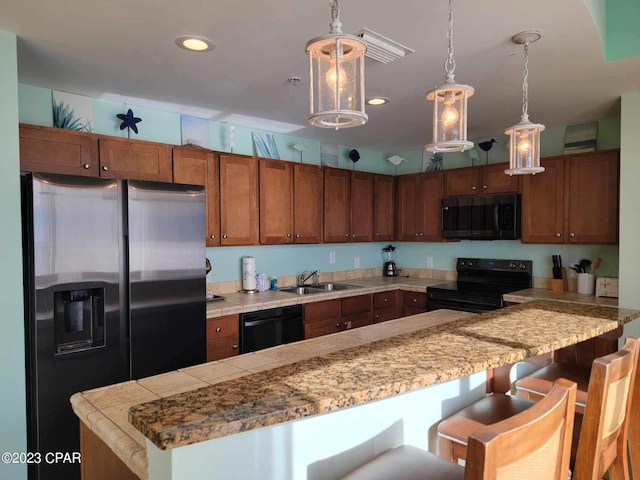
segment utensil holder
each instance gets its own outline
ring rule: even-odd
[[[578,276],[577,283],[577,292],[581,294],[593,295],[595,287],[595,277],[593,273],[578,273],[577,278]]]
[[[559,293],[568,291],[568,285],[566,268],[561,268],[562,279],[551,279],[551,291]]]

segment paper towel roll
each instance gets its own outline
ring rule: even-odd
[[[254,257],[242,257],[242,279],[243,277],[242,286],[243,290],[247,291],[251,291],[256,290],[256,265]]]

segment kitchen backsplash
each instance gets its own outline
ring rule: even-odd
[[[378,268],[368,268],[331,272],[320,272],[320,282],[347,282],[354,279],[376,277],[382,276],[382,267]],[[428,269],[406,268],[401,268],[399,277],[440,279],[444,282],[456,281],[457,276],[457,272],[455,271]],[[212,290],[214,294],[221,295],[239,292],[242,288],[242,280],[236,281],[212,282],[207,284],[207,289]],[[297,285],[298,275],[284,275],[277,277],[279,289]],[[534,277],[532,285],[536,288],[541,288],[550,289],[551,282],[551,278],[543,277]],[[576,291],[576,279],[568,279],[569,291]]]

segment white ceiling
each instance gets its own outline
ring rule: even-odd
[[[390,151],[420,148],[431,141],[431,105],[424,98],[426,92],[444,80],[443,62],[446,52],[447,0],[341,0],[341,20],[346,34],[367,27],[415,50],[414,54],[386,65],[367,59],[365,70],[366,96],[383,95],[392,100],[384,107],[367,107],[369,122],[364,126],[336,131],[307,126],[308,104],[308,60],[304,50],[308,39],[329,33],[330,10],[328,0],[180,0],[59,0],[51,3],[40,0],[0,0],[0,29],[18,34],[19,82],[97,97],[117,98],[128,96],[208,110],[207,118],[245,123],[237,115],[282,122],[279,126],[259,120],[251,125],[280,131],[344,145]],[[640,57],[605,64],[600,39],[584,0],[538,0],[527,2],[508,0],[457,0],[454,9],[454,40],[457,81],[475,87],[475,95],[469,100],[469,139],[498,134],[519,120],[521,114],[523,50],[509,41],[514,33],[533,28],[543,30],[543,38],[530,47],[529,110],[531,120],[551,127],[619,115],[619,95],[640,89]],[[178,49],[173,40],[188,33],[208,37],[217,45],[213,51],[199,54]],[[287,80],[291,75],[303,78],[299,86],[291,86]]]

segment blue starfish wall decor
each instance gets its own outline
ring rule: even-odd
[[[138,129],[136,124],[142,121],[142,119],[134,116],[132,109],[128,109],[127,114],[118,114],[116,115],[118,119],[123,120],[120,126],[120,130],[124,130],[125,128],[129,128],[128,135],[130,139],[130,130],[133,130],[138,135]]]

